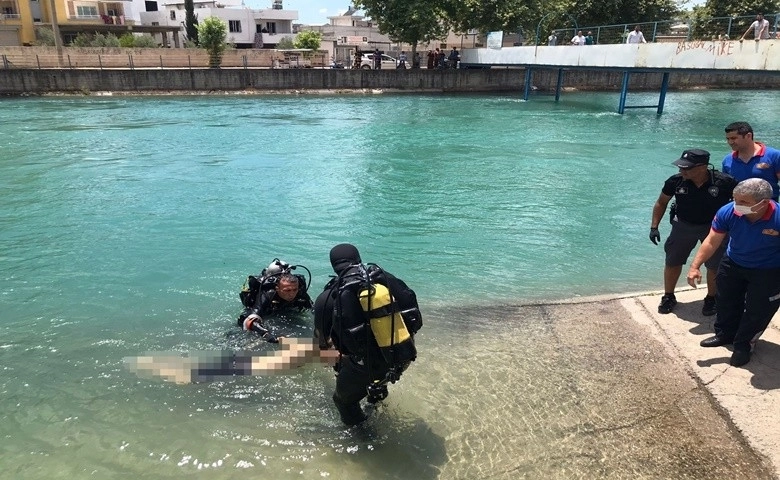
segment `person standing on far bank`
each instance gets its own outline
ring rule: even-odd
[[[636,25],[634,30],[628,34],[626,44],[632,44],[647,43],[644,37],[639,25]]]
[[[729,235],[728,247],[719,267],[717,278],[718,298],[717,315],[714,325],[714,335],[699,342],[702,347],[716,347],[733,344],[733,352],[729,364],[738,367],[748,363],[756,343],[780,306],[780,209],[777,203],[771,199],[772,189],[766,179],[752,178],[740,182],[733,191],[734,201],[720,208],[714,218],[710,232],[692,262],[686,279],[694,289],[701,280],[700,266],[717,250],[725,237]]]
[[[401,51],[399,58],[398,65],[395,67],[398,69],[407,69],[406,65],[407,57],[405,51]]]
[[[740,42],[742,42],[750,31],[753,30],[755,42],[764,39],[769,39],[769,21],[763,18],[763,14],[758,14],[754,22],[752,22],[743,35],[740,39]]]
[[[698,243],[703,241],[709,233],[712,219],[718,209],[729,202],[737,182],[730,176],[709,168],[710,153],[699,149],[684,150],[679,159],[672,163],[679,168],[679,173],[668,178],[665,182],[661,192],[653,207],[649,238],[656,246],[661,238],[658,228],[669,203],[674,197],[674,202],[670,211],[671,232],[664,245],[666,256],[664,270],[664,294],[658,307],[658,312],[662,314],[671,313],[677,303],[674,291],[682,271],[683,266]],[[707,294],[703,300],[702,315],[709,316],[716,314],[716,273],[725,248],[725,243],[717,249],[706,262],[707,274]]]
[[[733,151],[725,156],[722,163],[722,170],[733,177],[739,182],[748,178],[762,178],[769,182],[773,190],[772,198],[777,202],[780,189],[777,182],[780,177],[780,151],[759,142],[754,141],[754,133],[751,125],[746,122],[733,122],[725,127],[726,139]]]
[[[594,39],[592,33],[592,31],[588,31],[586,36],[585,37],[585,45],[594,45]]]

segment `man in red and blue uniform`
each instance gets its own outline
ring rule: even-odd
[[[769,182],[772,187],[773,193],[772,197],[776,202],[780,193],[778,182],[780,175],[780,151],[762,143],[754,141],[754,133],[751,125],[746,122],[735,122],[725,126],[726,140],[733,151],[724,158],[722,164],[722,171],[732,176],[739,182],[748,178],[762,178]]]
[[[729,235],[729,242],[717,273],[717,315],[714,325],[715,335],[701,341],[700,345],[704,347],[715,347],[734,344],[730,365],[738,367],[749,362],[755,343],[767,327],[780,306],[780,207],[772,198],[772,187],[765,179],[751,178],[738,183],[733,192],[734,201],[720,208],[714,218],[710,233],[703,243],[691,265],[687,277],[688,283],[694,287],[701,281],[700,267],[717,249],[725,237]]]

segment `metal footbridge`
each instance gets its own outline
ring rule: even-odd
[[[676,43],[661,43],[573,46],[523,46],[517,47],[464,49],[461,55],[461,68],[512,67],[525,68],[524,99],[528,100],[531,90],[534,69],[558,69],[558,74],[554,100],[559,100],[565,70],[581,69],[619,71],[623,72],[623,78],[618,113],[622,114],[628,108],[656,108],[658,114],[662,114],[671,72],[724,74],[750,72],[773,74],[780,74],[780,40],[771,39],[758,41],[750,40],[681,41]],[[663,73],[658,103],[654,105],[626,105],[630,75],[639,72]]]

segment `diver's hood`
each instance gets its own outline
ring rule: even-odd
[[[362,261],[359,253],[356,247],[350,244],[345,243],[337,245],[330,250],[330,259],[332,267],[337,274],[341,274],[345,270],[352,265],[358,264]]]

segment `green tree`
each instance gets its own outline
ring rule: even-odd
[[[716,37],[722,34],[729,33],[731,38],[736,39],[741,37],[755,18],[755,15],[761,13],[766,15],[780,11],[780,0],[749,0],[739,3],[728,3],[722,0],[708,0],[704,6],[694,7],[692,36],[698,39],[706,39]],[[769,18],[770,24],[770,32],[772,28],[772,18]],[[730,20],[723,17],[731,17]]]
[[[568,0],[566,7],[569,12],[576,12],[577,23],[581,26],[590,26],[629,23],[633,24],[646,22],[671,20],[680,12],[675,0],[644,0],[640,2],[629,0],[583,0],[579,2],[575,0]]]
[[[211,68],[219,68],[223,54],[226,48],[227,26],[225,22],[216,17],[206,17],[203,21],[197,25],[199,42],[199,46],[205,49],[209,55],[209,64]]]
[[[766,15],[777,13],[780,9],[780,1],[776,0],[746,0],[738,2],[728,2],[724,0],[707,0],[705,6],[712,17],[754,16],[760,13]],[[740,34],[741,35],[747,27],[746,25]]]
[[[354,7],[363,9],[378,25],[380,33],[388,35],[393,41],[406,43],[412,45],[411,59],[415,56],[418,43],[444,38],[449,30],[449,18],[446,14],[445,8],[450,0],[355,0]]]
[[[476,29],[483,33],[494,31],[516,31],[535,30],[536,24],[543,15],[539,13],[540,8],[535,0],[449,0],[445,7],[448,18],[449,17],[455,31],[465,32],[470,29]]]
[[[197,16],[194,12],[194,0],[184,0],[185,14],[185,28],[186,34],[188,39],[198,45],[198,33],[197,24],[198,26]]]
[[[302,31],[295,37],[294,44],[294,48],[303,49],[319,50],[322,40],[322,36],[320,32],[310,31]]]

